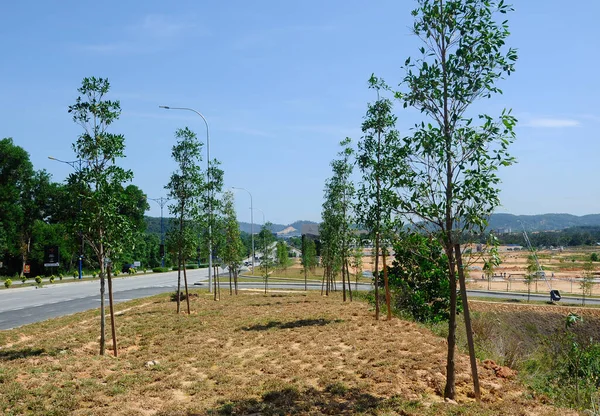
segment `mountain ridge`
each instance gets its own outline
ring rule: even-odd
[[[521,232],[524,228],[528,231],[556,231],[572,227],[589,226],[600,226],[600,214],[589,214],[580,216],[564,213],[553,213],[529,215],[518,215],[506,213],[495,213],[490,217],[488,229],[503,232]],[[271,224],[270,231],[274,233],[280,232],[289,227],[295,228],[299,234],[303,224],[318,224],[317,222],[306,220],[299,220],[289,224]],[[160,218],[146,216],[147,232],[160,234]],[[239,222],[240,230],[251,234],[251,224],[247,222]],[[255,234],[261,230],[262,224],[254,223],[254,230]],[[169,218],[164,218],[165,232],[169,226]]]

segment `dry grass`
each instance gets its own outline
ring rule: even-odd
[[[528,398],[522,387],[512,381],[496,378],[493,371],[480,368],[484,403],[477,404],[469,397],[471,390],[467,356],[457,356],[457,404],[444,403],[441,397],[445,376],[445,340],[416,324],[399,320],[377,322],[365,302],[342,303],[340,296],[322,297],[317,293],[272,293],[267,296],[248,291],[236,297],[224,296],[222,302],[213,302],[207,292],[198,292],[200,296],[192,298],[192,316],[176,315],[168,294],[117,305],[119,358],[97,355],[98,311],[91,311],[0,333],[0,410],[1,414],[81,415],[330,414],[431,415],[447,414],[488,415],[564,415],[566,411],[553,408]]]

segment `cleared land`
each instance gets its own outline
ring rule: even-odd
[[[214,303],[206,292],[194,292],[199,295],[191,298],[193,315],[176,315],[167,294],[117,305],[119,357],[97,355],[98,311],[91,311],[0,333],[0,410],[3,414],[78,415],[325,414],[435,415],[444,414],[495,415],[563,415],[569,413],[532,399],[516,381],[496,376],[495,370],[480,367],[484,402],[477,404],[470,398],[471,384],[467,356],[459,354],[457,358],[457,404],[445,403],[441,396],[444,384],[446,341],[419,325],[397,319],[377,322],[365,302],[342,303],[339,295],[321,297],[318,293],[282,292],[265,295],[249,291]]]

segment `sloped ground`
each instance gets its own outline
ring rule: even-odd
[[[341,296],[322,297],[317,293],[272,293],[267,296],[247,291],[236,297],[224,296],[220,302],[214,302],[204,291],[192,300],[192,316],[175,315],[175,305],[164,295],[118,305],[119,358],[97,355],[98,312],[88,312],[0,333],[0,414],[77,415],[324,414],[438,415],[443,414],[494,415],[563,415],[569,413],[532,400],[516,382],[497,377],[492,369],[480,368],[483,402],[477,405],[470,397],[471,383],[467,356],[457,356],[457,404],[445,403],[442,398],[445,376],[446,341],[415,324],[395,319],[390,322],[374,320],[373,314],[364,302],[341,303]]]

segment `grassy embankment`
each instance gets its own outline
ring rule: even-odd
[[[98,310],[89,311],[0,333],[0,414],[77,415],[308,414],[455,415],[565,415],[566,411],[548,406],[529,396],[516,381],[497,377],[493,370],[480,367],[483,403],[475,403],[471,397],[468,358],[461,353],[457,358],[457,405],[442,400],[446,353],[445,340],[419,325],[398,319],[376,322],[367,304],[360,301],[343,303],[338,293],[325,298],[314,292],[283,292],[266,295],[245,291],[238,296],[222,296],[222,302],[214,302],[206,291],[194,291],[199,295],[191,299],[193,315],[176,315],[167,294],[116,305],[120,357],[98,356]]]

